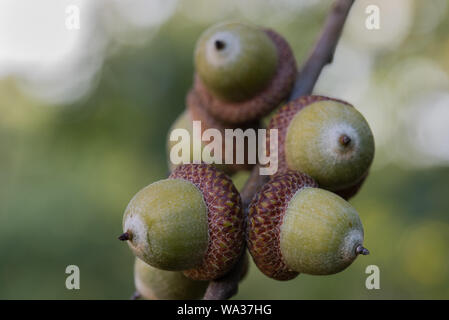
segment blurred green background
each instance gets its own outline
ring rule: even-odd
[[[216,22],[229,19],[246,21],[273,28],[285,36],[292,46],[299,64],[304,60],[316,39],[332,1],[268,0],[239,1],[235,0],[95,1],[44,0],[38,3],[20,0],[3,0],[0,6],[0,299],[127,299],[133,291],[133,257],[128,247],[115,239],[121,232],[122,214],[129,200],[139,189],[152,182],[166,177],[165,140],[170,125],[183,110],[185,96],[192,83],[192,55],[196,39],[206,27]],[[364,222],[366,243],[372,254],[358,259],[353,265],[340,274],[322,277],[302,275],[289,282],[279,282],[265,278],[253,264],[236,298],[245,299],[406,299],[449,298],[449,10],[447,1],[394,0],[358,0],[350,15],[333,64],[322,73],[314,92],[348,100],[363,113],[372,127],[377,147],[374,165],[362,191],[352,201]],[[65,289],[65,267],[72,264],[79,265],[81,272],[81,290]],[[66,5],[80,6],[80,30],[68,30],[64,24]],[[366,7],[371,4],[380,7],[380,30],[370,30],[365,27]],[[365,268],[373,264],[380,267],[380,290],[367,290]]]

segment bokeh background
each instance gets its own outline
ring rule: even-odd
[[[0,299],[127,299],[133,291],[133,257],[127,246],[116,240],[121,230],[122,214],[129,200],[140,188],[167,175],[165,152],[166,135],[170,125],[183,110],[185,95],[192,83],[193,68],[192,55],[196,39],[207,26],[223,20],[241,20],[273,28],[285,36],[293,48],[299,64],[304,60],[316,39],[332,1],[304,0],[69,0],[0,0]],[[289,282],[279,282],[266,278],[253,265],[236,298],[249,299],[379,299],[449,298],[449,3],[445,0],[357,0],[351,12],[333,64],[325,69],[316,87],[316,93],[337,97],[353,103],[369,121],[375,136],[377,152],[370,176],[361,192],[352,202],[361,215],[371,255],[357,259],[351,267],[338,275],[322,277],[302,275]],[[65,289],[65,267],[72,263],[81,268],[81,290]],[[365,28],[366,8],[370,3],[380,7],[380,30],[369,30]],[[367,290],[365,268],[372,263],[380,267],[380,290]],[[65,24],[69,4],[80,8],[80,29],[69,30]]]

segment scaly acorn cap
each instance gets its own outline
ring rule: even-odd
[[[265,86],[245,99],[238,101],[232,101],[226,100],[218,96],[208,88],[199,74],[195,74],[194,79],[194,89],[198,94],[202,105],[206,108],[213,117],[226,123],[237,124],[247,123],[261,118],[269,113],[288,97],[293,87],[297,73],[297,68],[295,59],[292,51],[285,39],[273,30],[264,29],[263,31],[273,43],[277,51],[277,62],[275,72]],[[247,57],[248,62],[235,70],[237,74],[248,69],[248,64],[252,61],[250,56]],[[239,85],[233,92],[244,92],[243,88],[244,84],[235,83]],[[259,69],[261,65],[256,65],[253,70]]]
[[[283,106],[270,121],[269,129],[278,129],[278,162],[279,172],[284,172],[289,169],[307,173],[315,179],[320,186],[343,196],[347,199],[354,195],[358,190],[366,177],[374,156],[374,139],[368,124],[362,115],[351,105],[341,100],[320,96],[304,96]],[[268,138],[267,145],[271,143]]]
[[[190,279],[183,275],[182,272],[174,271],[168,271],[155,268],[147,264],[138,258],[136,258],[134,268],[134,281],[136,289],[142,299],[155,300],[187,300],[202,299],[208,286],[208,281],[199,281]]]
[[[124,234],[119,237],[120,240],[127,240],[130,247],[135,255],[146,263],[158,268],[171,271],[184,271],[185,275],[194,280],[211,280],[221,277],[231,269],[239,258],[244,246],[244,221],[240,196],[229,177],[211,165],[201,164],[188,164],[177,167],[167,179],[156,182],[139,191],[129,204],[125,212],[123,223]]]
[[[251,202],[249,210],[247,233],[249,251],[259,269],[269,277],[279,280],[287,280],[295,278],[299,273],[318,275],[334,274],[341,271],[351,264],[358,255],[370,253],[363,246],[363,228],[357,213],[350,204],[337,195],[325,190],[317,188],[317,184],[307,175],[292,170],[282,174],[277,175],[264,186]]]

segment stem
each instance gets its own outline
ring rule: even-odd
[[[129,232],[126,232],[122,234],[117,238],[121,241],[126,241],[131,239],[131,236]]]
[[[360,245],[358,246],[357,246],[356,250],[356,254],[367,255],[369,255],[370,251],[369,253],[369,250]]]
[[[337,0],[327,18],[323,29],[318,41],[309,57],[299,71],[297,80],[293,89],[289,100],[293,100],[301,96],[306,95],[311,93],[324,67],[332,62],[337,45],[347,17],[354,0]]]
[[[217,50],[221,50],[225,48],[226,45],[225,42],[224,42],[220,40],[216,40],[215,43],[215,47]]]
[[[339,137],[339,143],[344,147],[349,145],[351,141],[351,138],[348,136],[344,134]]]
[[[289,101],[293,100],[301,96],[306,95],[311,93],[319,77],[323,68],[328,64],[332,62],[336,47],[345,23],[347,17],[354,0],[336,0],[327,18],[321,34],[318,41],[309,57],[299,71],[294,87],[290,96]],[[243,268],[243,258],[241,258],[234,268],[224,277],[215,281],[211,281],[204,297],[205,300],[220,300],[229,299],[238,292],[238,285]],[[241,193],[245,217],[248,212],[248,207],[254,195],[264,183],[268,180],[268,176],[259,176],[259,166],[256,165],[253,169],[250,177],[246,183]]]

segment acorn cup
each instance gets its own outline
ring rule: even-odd
[[[270,121],[269,129],[278,129],[278,158],[279,174],[288,170],[294,170],[308,174],[316,180],[320,187],[334,192],[348,199],[356,194],[365,180],[374,157],[374,141],[372,132],[365,118],[351,105],[343,101],[322,96],[304,96],[293,101],[280,108]],[[268,136],[267,146],[271,143]]]
[[[247,242],[249,251],[258,268],[267,276],[277,280],[289,280],[294,278],[300,273],[316,275],[327,275],[339,272],[348,267],[360,253],[364,255],[369,253],[367,249],[363,247],[364,233],[360,219],[354,208],[346,201],[337,195],[323,189],[319,189],[317,183],[308,175],[293,171],[289,171],[276,176],[262,187],[252,200],[249,209],[247,232]]]
[[[213,280],[225,275],[237,262],[244,248],[244,220],[240,196],[229,177],[225,174],[211,165],[203,164],[190,164],[177,167],[167,179],[153,183],[139,191],[133,198],[126,208],[123,220],[123,228],[124,232],[118,239],[127,241],[133,253],[139,258],[151,266],[168,271],[183,271],[184,275],[195,280]]]
[[[296,62],[290,47],[283,37],[273,31],[246,24],[234,22],[228,22],[215,25],[206,30],[198,40],[195,51],[195,58],[196,74],[194,78],[194,90],[198,95],[201,103],[213,117],[227,123],[235,125],[255,121],[268,114],[288,97],[293,87],[297,72]]]

